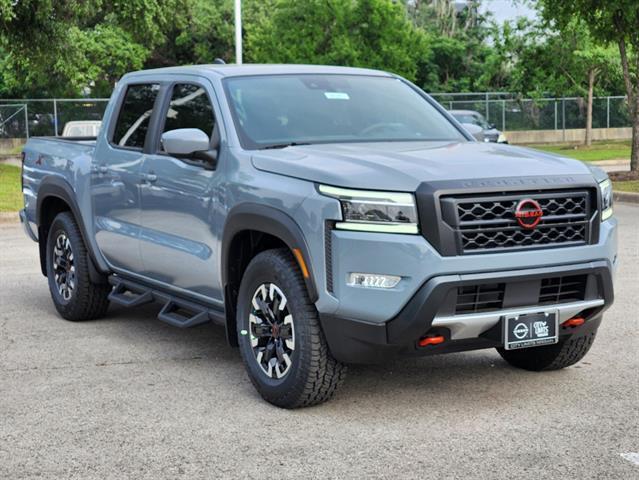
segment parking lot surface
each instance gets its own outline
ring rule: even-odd
[[[399,361],[381,366],[351,368],[346,383],[332,401],[318,407],[293,411],[279,410],[261,400],[245,375],[238,351],[227,346],[222,328],[209,325],[183,331],[156,321],[158,305],[130,310],[113,307],[106,319],[81,323],[66,322],[57,316],[49,297],[46,280],[39,272],[36,244],[27,239],[17,223],[0,225],[0,478],[162,479],[179,478],[639,478],[639,466],[632,461],[639,448],[639,206],[616,205],[616,214],[620,221],[620,266],[616,280],[616,302],[606,315],[595,344],[583,362],[559,372],[533,373],[512,369],[492,350]]]

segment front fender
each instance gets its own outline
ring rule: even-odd
[[[226,219],[222,241],[221,258],[222,271],[221,269],[222,285],[226,287],[229,276],[227,259],[233,239],[240,231],[249,230],[262,232],[279,238],[292,250],[299,249],[303,256],[309,275],[305,280],[310,299],[314,303],[318,297],[309,248],[302,231],[296,222],[287,214],[273,207],[254,203],[243,203],[232,208]]]

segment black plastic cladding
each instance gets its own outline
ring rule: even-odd
[[[591,175],[574,175],[575,176],[527,177],[515,179],[460,180],[422,183],[416,191],[416,196],[422,234],[441,255],[448,256],[467,254],[475,254],[517,250],[531,250],[597,242],[599,237],[599,206],[601,202],[599,190],[596,182]],[[496,201],[515,196],[520,199],[538,196],[552,198],[553,194],[560,196],[581,194],[585,196],[589,212],[583,224],[570,227],[576,229],[583,228],[585,232],[557,232],[558,237],[566,235],[566,241],[562,243],[545,242],[537,243],[526,241],[521,245],[504,248],[482,249],[464,249],[463,241],[456,223],[444,221],[444,217],[450,218],[450,213],[443,210],[455,208],[453,203],[446,207],[445,198],[466,199],[472,202],[475,197],[488,197]],[[513,232],[522,233],[523,228],[515,226]],[[533,235],[544,236],[539,233]],[[578,236],[583,234],[583,239]]]

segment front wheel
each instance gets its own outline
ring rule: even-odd
[[[249,378],[260,394],[267,401],[281,408],[296,408],[314,405],[329,400],[345,377],[346,367],[332,357],[320,326],[318,312],[310,300],[301,273],[290,252],[284,248],[261,252],[250,262],[242,279],[238,297],[237,316],[237,328],[240,350]]]
[[[515,367],[531,371],[545,371],[562,369],[572,365],[580,361],[589,351],[596,337],[596,330],[578,337],[571,337],[556,344],[552,345],[512,350],[498,349],[499,354],[511,365]]]

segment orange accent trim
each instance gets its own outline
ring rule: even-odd
[[[419,340],[419,346],[424,347],[430,345],[437,345],[442,343],[446,340],[444,336],[431,336],[429,337],[425,337]]]
[[[309,272],[303,257],[303,255],[300,249],[295,247],[292,251],[299,265],[302,272],[303,276],[306,279],[310,277]]]
[[[585,319],[581,317],[574,317],[562,323],[563,328],[564,327],[576,327],[584,324],[585,323]]]

